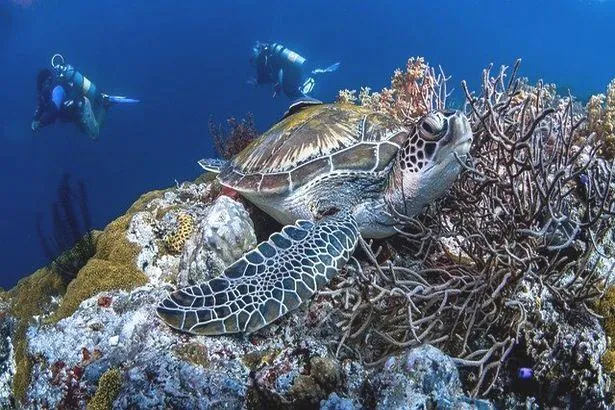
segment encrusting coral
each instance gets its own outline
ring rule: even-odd
[[[597,307],[597,312],[605,318],[604,324],[604,328],[610,342],[609,343],[608,349],[602,357],[602,363],[606,371],[613,373],[615,373],[615,287],[611,286],[605,293],[605,295],[599,303]]]
[[[109,369],[101,377],[99,381],[97,390],[95,394],[89,402],[87,406],[87,410],[108,410],[112,409],[113,403],[119,393],[121,388],[122,378],[121,372],[117,369]]]

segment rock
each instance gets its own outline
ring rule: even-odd
[[[546,403],[558,407],[579,407],[586,403],[595,403],[595,408],[603,408],[606,399],[609,383],[608,377],[604,373],[600,362],[607,346],[606,336],[597,318],[579,309],[573,311],[565,308],[556,302],[549,289],[523,280],[515,299],[522,302],[527,314],[527,324],[522,328],[523,353],[528,356],[534,364],[532,368],[535,381],[545,394]]]
[[[356,407],[351,400],[339,397],[336,392],[331,393],[327,400],[322,400],[320,403],[320,410],[353,410],[358,409],[361,407]]]
[[[220,274],[226,267],[238,259],[246,252],[256,246],[256,238],[252,221],[242,204],[226,196],[220,196],[207,211],[206,215],[198,221],[196,232],[187,242],[180,261],[178,282],[180,286],[187,286],[202,282]]]
[[[12,382],[16,367],[15,358],[15,354],[13,346],[13,339],[15,323],[13,319],[8,314],[3,304],[0,301],[0,408],[4,409],[12,407],[11,403],[13,399],[12,388]]]
[[[109,345],[112,346],[117,346],[119,343],[119,336],[115,335],[117,336],[111,336],[113,337],[109,338]]]
[[[381,372],[373,374],[372,388],[374,392],[374,401],[376,409],[398,409],[409,410],[430,408],[449,409],[469,409],[474,408],[489,409],[493,408],[488,402],[471,399],[463,395],[458,371],[452,359],[435,347],[427,345],[412,349],[404,354],[389,358]]]
[[[313,357],[310,361],[310,373],[315,380],[325,391],[330,392],[336,388],[340,380],[339,366],[335,361],[325,357]]]

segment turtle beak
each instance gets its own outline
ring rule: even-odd
[[[454,144],[455,150],[459,154],[468,152],[473,140],[473,136],[470,123],[466,116],[461,111],[456,111],[450,118],[449,122],[452,134],[455,136],[455,140]]]

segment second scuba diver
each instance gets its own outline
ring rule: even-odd
[[[31,126],[33,132],[37,132],[43,127],[52,124],[57,120],[74,123],[92,139],[98,138],[107,110],[111,105],[121,103],[136,103],[140,101],[120,96],[113,96],[102,93],[91,81],[69,64],[65,64],[62,55],[56,54],[51,59],[52,69],[45,68],[39,71],[37,78],[38,103]]]
[[[311,92],[315,85],[315,81],[312,75],[333,72],[339,68],[339,62],[333,64],[326,68],[314,68],[306,75],[307,60],[302,56],[278,43],[274,43],[270,44],[257,41],[253,47],[250,62],[256,69],[256,78],[250,82],[257,85],[266,84],[274,84],[274,97],[278,95],[282,90],[290,100],[309,99],[307,95]]]

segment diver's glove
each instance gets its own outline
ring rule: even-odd
[[[33,122],[32,120],[31,127],[32,130],[35,134],[40,128],[40,122],[38,120],[34,120]]]

